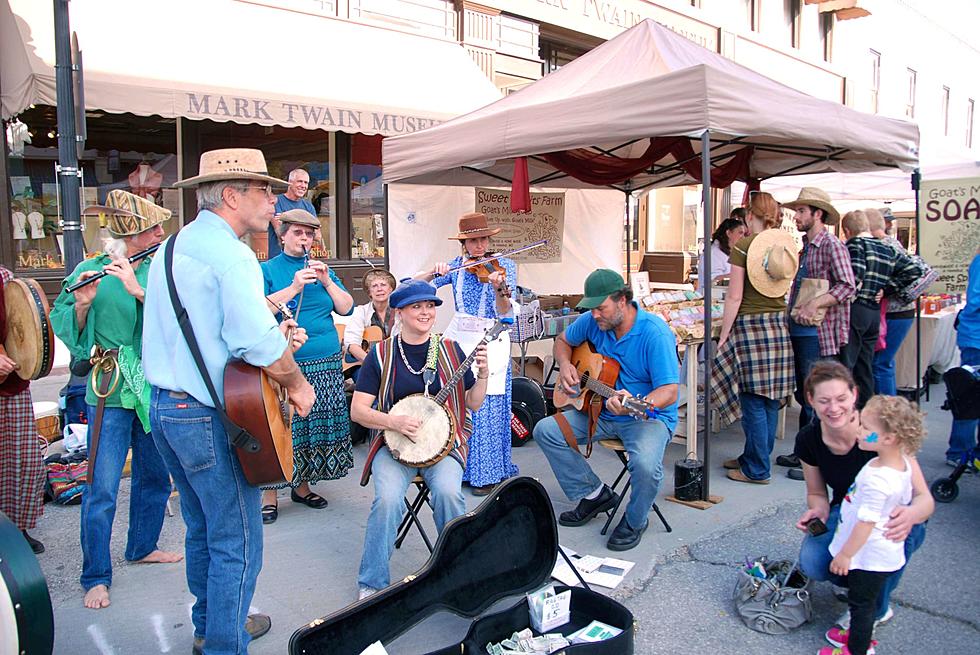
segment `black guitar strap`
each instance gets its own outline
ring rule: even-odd
[[[177,292],[173,275],[173,253],[178,233],[168,239],[164,247],[164,261],[168,290],[177,320],[189,349],[206,386],[214,406],[222,421],[233,445],[254,454],[260,450],[261,446],[257,439],[235,423],[228,417],[218,396],[210,375],[207,370],[187,312],[180,300]]]

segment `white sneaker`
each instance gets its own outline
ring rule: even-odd
[[[845,630],[849,630],[850,624],[850,616],[849,611],[846,611],[837,619],[836,624]],[[876,628],[880,625],[884,624],[891,620],[894,616],[893,609],[889,606],[883,616],[875,621],[874,626]]]
[[[379,590],[365,586],[359,586],[358,593],[358,601],[363,600],[375,594]]]

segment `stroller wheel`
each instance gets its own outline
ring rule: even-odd
[[[957,483],[949,478],[944,478],[934,481],[930,487],[930,491],[937,502],[947,503],[951,502],[957,498],[959,492]]]

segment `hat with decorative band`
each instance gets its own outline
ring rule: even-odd
[[[198,175],[177,182],[172,186],[180,188],[192,188],[206,183],[227,180],[253,180],[267,183],[275,187],[284,188],[288,187],[288,182],[269,175],[264,155],[261,150],[244,148],[228,148],[205,152],[200,157]]]
[[[82,213],[91,216],[99,216],[101,225],[105,226],[113,237],[119,238],[139,234],[171,218],[171,211],[155,204],[150,200],[120,189],[113,189],[108,193],[105,205],[92,205],[85,208]]]
[[[464,214],[459,219],[458,224],[459,234],[448,238],[451,240],[464,240],[470,238],[476,238],[493,236],[502,230],[499,228],[489,228],[486,215],[478,212],[473,212]]]

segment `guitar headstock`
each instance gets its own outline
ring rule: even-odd
[[[497,321],[487,332],[485,336],[486,343],[487,342],[494,340],[503,332],[510,329],[514,322],[513,318],[509,317],[500,317]]]
[[[625,409],[627,409],[632,416],[639,419],[645,419],[649,416],[648,412],[653,409],[652,405],[636,397],[629,396],[622,399],[622,404]]]

